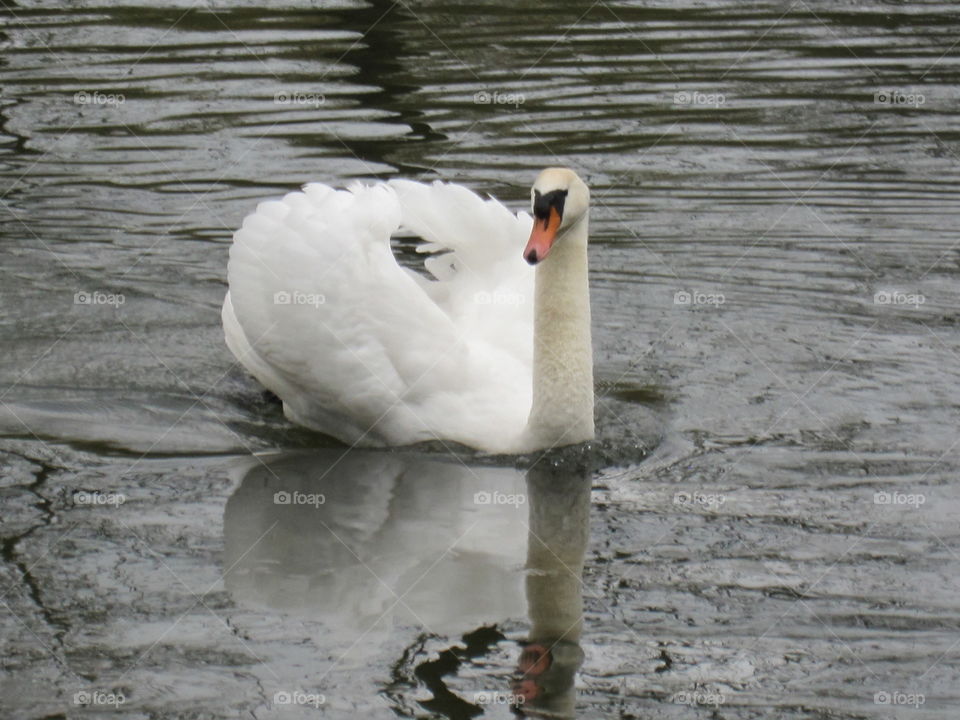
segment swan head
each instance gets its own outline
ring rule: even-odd
[[[587,214],[589,206],[589,191],[585,183],[569,168],[547,168],[540,173],[531,189],[532,209],[534,220],[532,233],[523,253],[524,259],[531,265],[535,265],[545,258],[555,242],[561,242],[569,229],[579,223]]]

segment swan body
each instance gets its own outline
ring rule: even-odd
[[[234,355],[261,383],[281,398],[288,419],[357,446],[405,445],[428,440],[450,440],[492,453],[516,453],[584,441],[593,437],[593,387],[586,257],[588,190],[571,170],[547,169],[534,185],[534,216],[511,212],[494,199],[483,199],[462,186],[438,182],[426,184],[405,180],[356,184],[343,191],[315,182],[280,199],[261,203],[234,235],[228,267],[229,289],[221,312],[227,345]],[[425,274],[399,264],[392,251],[391,236],[419,235],[418,252],[426,253]]]

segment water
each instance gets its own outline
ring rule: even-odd
[[[575,608],[576,548],[565,546],[573,576],[526,567],[536,522],[581,515],[561,504],[592,484],[581,592],[583,627],[554,647],[553,712],[581,717],[955,718],[958,701],[958,336],[959,24],[952,3],[832,2],[527,3],[345,2],[322,3],[4,4],[0,40],[0,445],[3,471],[0,706],[5,717],[188,717],[279,716],[508,717],[504,702],[475,703],[475,692],[513,693],[517,663],[535,669],[541,625]],[[559,461],[552,480],[568,494],[539,493],[537,458],[488,460],[437,451],[350,456],[322,478],[344,452],[336,443],[290,426],[227,352],[218,326],[229,237],[258,200],[315,179],[339,185],[360,176],[456,180],[522,208],[537,170],[550,163],[574,166],[593,189],[591,275],[600,441]],[[317,512],[263,504],[273,486],[339,498]],[[361,641],[349,621],[379,612],[410,587],[412,594]],[[498,509],[473,503],[474,493],[497,491],[539,500]],[[324,694],[321,708],[275,706],[273,692]],[[76,705],[75,692],[123,693],[121,707]],[[442,553],[468,527],[472,543],[462,552]],[[97,490],[114,503],[83,505]],[[564,598],[552,612],[539,601]]]

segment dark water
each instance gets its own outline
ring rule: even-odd
[[[588,718],[955,718],[960,701],[958,410],[960,406],[960,231],[960,19],[952,2],[349,2],[326,3],[2,3],[0,10],[0,493],[0,707],[3,717],[434,717],[511,716],[505,696],[541,692],[525,710]],[[219,315],[230,235],[258,200],[315,179],[337,184],[362,176],[454,179],[522,208],[537,170],[552,163],[574,166],[593,188],[591,274],[600,442],[582,456],[530,470],[436,452],[346,454],[335,443],[289,426],[223,346]],[[322,507],[275,505],[273,492],[328,496]],[[76,692],[124,694],[122,705],[77,705]],[[276,691],[324,695],[324,703],[278,706]],[[484,505],[473,496],[494,491],[525,497],[525,504]],[[115,503],[82,504],[95,491]],[[592,485],[589,518],[581,500]]]

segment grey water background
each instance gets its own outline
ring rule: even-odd
[[[557,655],[547,711],[587,718],[955,718],[959,704],[957,431],[960,361],[958,271],[960,18],[953,3],[925,2],[343,2],[14,3],[0,7],[0,628],[0,716],[15,718],[108,717],[510,717],[504,701],[523,643],[582,605],[582,627]],[[588,519],[566,505],[578,492],[554,493],[510,464],[446,453],[346,453],[335,442],[292,428],[223,347],[219,316],[230,235],[258,200],[308,182],[399,176],[459,181],[521,209],[537,169],[553,163],[574,166],[593,189],[591,275],[600,441],[584,451],[592,504]],[[324,507],[274,505],[269,491],[325,495]],[[276,692],[323,695],[323,704],[277,705]],[[527,504],[478,505],[476,492],[525,497]],[[563,564],[540,568],[532,559],[538,542]],[[585,548],[573,542],[583,522],[590,522]]]

